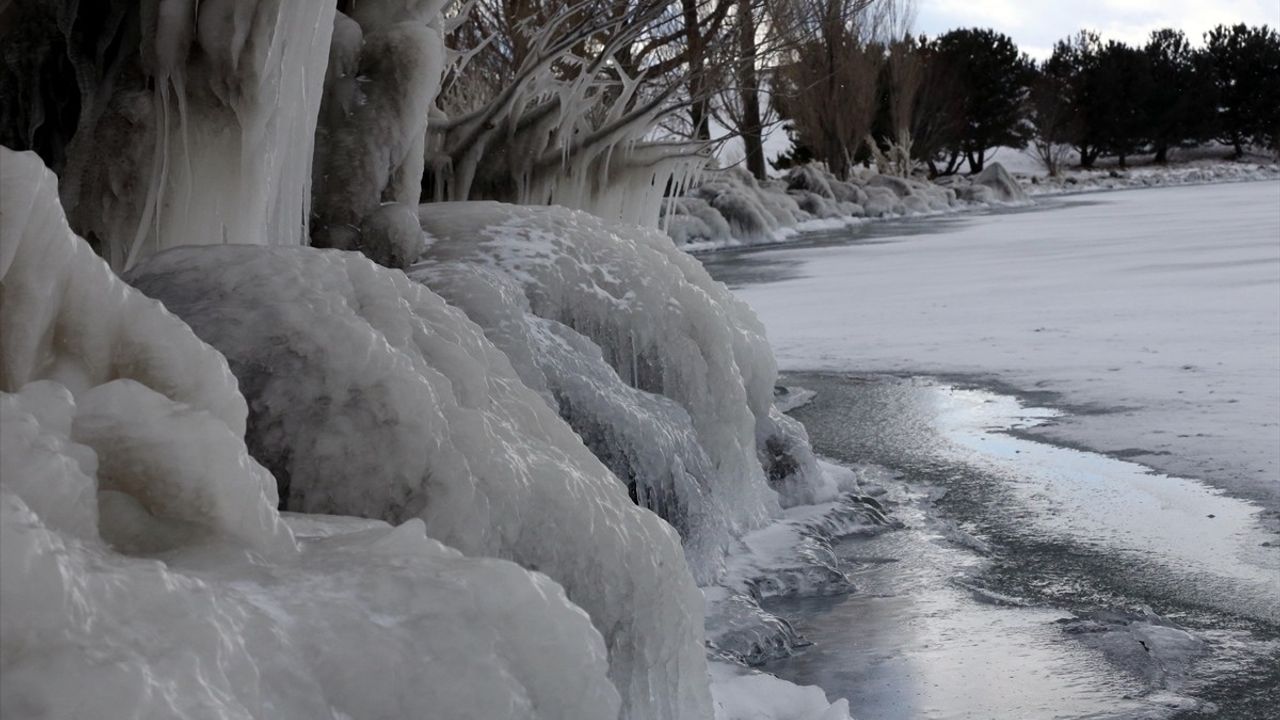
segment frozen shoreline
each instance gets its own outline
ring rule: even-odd
[[[1276,613],[1265,588],[1280,559],[1262,542],[1270,538],[1258,506],[1219,494],[1192,480],[1151,475],[1134,463],[1022,437],[1013,430],[1050,421],[1059,414],[1042,403],[959,381],[858,373],[799,373],[782,379],[817,392],[814,402],[795,413],[810,428],[816,448],[846,462],[853,458],[886,466],[900,475],[887,483],[886,507],[907,526],[889,533],[854,537],[835,546],[835,556],[848,570],[859,591],[831,598],[787,598],[765,604],[818,644],[765,666],[792,682],[814,683],[853,701],[855,711],[882,718],[932,717],[928,710],[979,717],[1011,717],[1015,701],[1025,714],[1035,707],[1126,707],[1125,717],[1154,717],[1226,702],[1225,712],[1256,711],[1264,681],[1235,670],[1244,664],[1261,669],[1275,651]],[[988,677],[998,692],[970,693],[974,677]],[[1025,672],[1026,668],[1057,667],[1056,676]],[[1009,656],[1036,661],[1004,665]],[[1252,629],[1238,633],[1241,618]]]
[[[1164,188],[1181,188],[1257,182],[1280,179],[1280,162],[1222,161],[1191,161],[1181,164],[1137,166],[1128,169],[1102,168],[1089,170],[1073,169],[1056,178],[1016,171],[1010,173],[1029,199],[1025,201],[969,202],[955,204],[942,209],[881,215],[877,217],[859,216],[816,217],[773,230],[767,237],[752,239],[734,238],[677,243],[683,250],[697,256],[756,247],[782,247],[823,235],[868,224],[970,215],[1005,208],[1035,207],[1038,200],[1119,191]],[[944,180],[963,180],[965,176],[953,176]],[[937,186],[947,188],[950,183],[942,182]]]

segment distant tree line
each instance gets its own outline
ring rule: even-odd
[[[1092,167],[1102,157],[1114,157],[1121,167],[1134,155],[1153,154],[1155,162],[1167,162],[1170,150],[1217,141],[1229,147],[1238,159],[1251,147],[1280,153],[1280,34],[1274,28],[1220,25],[1206,34],[1202,47],[1194,47],[1181,30],[1156,30],[1141,48],[1103,39],[1088,30],[1057,42],[1050,58],[1038,63],[1020,51],[1010,37],[989,29],[958,29],[934,38],[870,39],[855,51],[843,45],[828,53],[817,47],[795,56],[795,63],[813,69],[812,57],[850,57],[844,69],[835,68],[831,75],[842,76],[845,84],[830,92],[806,92],[793,80],[798,73],[783,66],[775,75],[775,103],[793,138],[793,150],[775,161],[776,168],[817,158],[841,175],[853,163],[874,161],[884,171],[905,175],[922,166],[933,176],[980,170],[997,147],[1029,148],[1054,175],[1072,156],[1083,167]],[[814,106],[843,106],[839,93],[868,96],[875,106],[864,108],[866,127],[833,143],[830,136],[820,136],[806,116]]]

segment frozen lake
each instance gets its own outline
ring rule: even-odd
[[[822,686],[833,697],[848,697],[858,718],[994,718],[1271,717],[1280,695],[1280,537],[1276,532],[1280,444],[1280,182],[1128,192],[1050,201],[1037,209],[866,226],[852,236],[815,238],[803,245],[708,256],[703,261],[756,309],[768,328],[789,384],[816,390],[818,398],[793,413],[808,426],[816,449],[840,461],[877,463],[901,473],[884,495],[907,528],[840,545],[860,591],[843,598],[784,600],[771,609],[792,619],[816,645],[767,669],[787,679]]]
[[[1055,439],[1133,458],[1162,471],[1205,479],[1280,509],[1280,181],[1116,192],[1044,201],[1036,209],[869,225],[843,237],[819,238],[805,245],[704,255],[705,264],[752,306],[766,325],[781,367],[792,370],[848,370],[987,375],[1022,391],[1047,391],[1077,412],[1040,431]]]

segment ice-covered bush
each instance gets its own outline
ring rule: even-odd
[[[717,471],[708,487],[713,501],[723,507],[730,530],[735,535],[758,526],[778,513],[779,501],[768,480],[779,485],[815,483],[816,467],[795,438],[797,428],[771,414],[776,367],[762,327],[752,311],[660,232],[606,222],[585,213],[554,208],[452,203],[422,206],[423,226],[435,240],[425,258],[431,262],[456,262],[495,268],[516,281],[532,314],[571,329],[599,347],[606,362],[624,383],[639,390],[672,399],[687,411],[698,439]],[[770,442],[787,456],[790,470],[766,479],[758,450]]]
[[[832,229],[833,223],[852,224],[862,218],[877,219],[946,212],[969,205],[1014,204],[1027,201],[1019,186],[996,163],[971,181],[962,177],[944,178],[935,183],[916,177],[901,177],[857,169],[847,181],[833,177],[822,164],[814,162],[792,168],[784,179],[759,183],[738,169],[705,173],[685,197],[671,201],[665,219],[668,234],[678,244],[698,249],[783,240],[798,231]]]
[[[550,575],[590,616],[608,646],[610,673],[630,718],[696,717],[706,709],[707,694],[702,646],[701,601],[672,528],[631,502],[625,489],[535,391],[525,386],[506,358],[465,315],[422,285],[353,253],[321,249],[224,246],[174,249],[151,258],[130,275],[130,281],[184,319],[203,338],[226,355],[249,402],[248,445],[254,457],[275,473],[287,510],[349,514],[398,522],[421,517],[430,536],[472,555],[498,556]],[[447,240],[439,234],[432,250]]]
[[[757,240],[769,238],[778,229],[791,226],[808,217],[792,198],[783,192],[763,187],[748,173],[739,167],[730,170],[711,174],[688,194],[692,197],[703,200],[719,213],[730,227],[733,237],[745,240]]]
[[[583,612],[549,578],[501,560],[468,558],[426,537],[418,519],[396,528],[372,520],[278,514],[275,482],[244,446],[245,404],[224,359],[158,304],[123,284],[69,229],[59,206],[54,178],[33,155],[0,151],[0,541],[0,714],[5,717],[98,718],[281,718],[295,720],[401,717],[613,718],[621,700],[607,676],[606,645]]]

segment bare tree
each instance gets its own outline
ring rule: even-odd
[[[881,173],[905,177],[910,176],[916,167],[916,156],[913,151],[914,137],[914,118],[925,75],[924,60],[915,41],[909,36],[892,41],[887,48],[885,71],[882,76],[884,83],[889,125],[886,136],[879,144],[874,137],[868,136],[867,142]]]
[[[876,0],[779,0],[772,5],[775,31],[790,39],[787,62],[778,69],[777,103],[791,120],[799,139],[839,177],[847,177],[856,150],[870,131],[875,116],[877,79],[884,57],[883,48],[874,42],[880,19],[872,10],[877,5]]]

